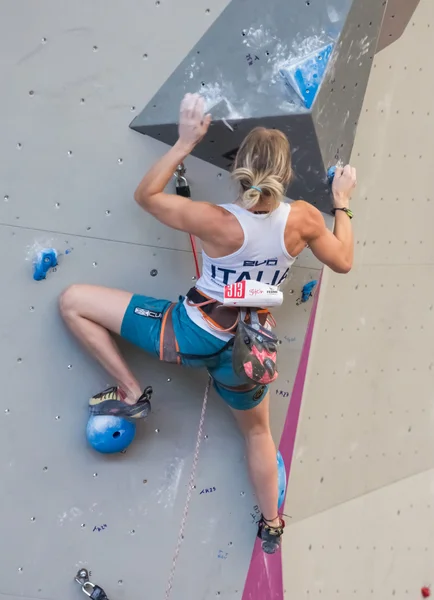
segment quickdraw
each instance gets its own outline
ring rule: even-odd
[[[93,583],[89,579],[90,573],[85,569],[80,569],[76,575],[75,580],[81,587],[82,592],[88,597],[92,600],[109,600],[109,599],[103,588]]]

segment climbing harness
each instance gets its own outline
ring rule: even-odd
[[[109,600],[104,590],[99,586],[91,582],[89,578],[90,573],[85,569],[80,569],[75,577],[75,581],[80,585],[82,590],[84,594],[93,600]]]
[[[232,356],[234,371],[241,376],[245,376],[251,381],[257,384],[269,384],[277,378],[277,351],[278,339],[266,325],[275,326],[275,321],[267,309],[245,308],[226,306],[193,287],[187,293],[187,303],[199,309],[211,328],[222,332],[233,332],[234,336],[215,353],[207,355],[188,354],[180,352],[173,329],[170,313],[162,328],[160,359],[175,363],[183,358],[191,360],[201,360],[213,358],[217,356],[233,346],[234,350]]]
[[[187,294],[187,304],[199,308],[211,328],[225,332],[233,332],[234,336],[217,351],[211,354],[201,355],[181,352],[175,334],[172,319],[173,303],[169,308],[164,317],[161,330],[160,341],[160,360],[180,364],[182,358],[189,360],[204,360],[216,357],[233,346],[232,360],[234,371],[241,376],[245,376],[252,382],[265,385],[270,383],[278,377],[277,365],[277,349],[278,340],[274,333],[267,327],[268,322],[275,326],[275,321],[267,309],[241,308],[226,307],[221,303],[207,297],[196,288],[191,288]]]

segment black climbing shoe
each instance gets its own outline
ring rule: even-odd
[[[258,527],[258,536],[262,541],[262,548],[265,553],[269,554],[273,554],[280,548],[281,544],[281,537],[282,537],[285,525],[285,521],[282,519],[280,519],[280,527],[273,527],[267,523],[263,516],[259,522]]]
[[[127,404],[124,400],[125,396],[121,390],[117,386],[113,386],[93,396],[89,401],[89,409],[91,415],[109,415],[122,417],[131,420],[143,419],[147,417],[151,409],[150,401],[152,394],[152,387],[148,386],[140,397],[136,404],[132,405]]]

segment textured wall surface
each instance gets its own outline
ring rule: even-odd
[[[433,407],[432,390],[434,359],[433,263],[434,247],[432,228],[434,209],[431,180],[434,119],[431,96],[434,85],[431,57],[434,23],[434,5],[428,0],[421,1],[401,39],[377,54],[351,160],[358,169],[358,188],[353,200],[356,255],[354,270],[344,278],[325,272],[321,294],[286,510],[293,518],[284,549],[285,586],[289,598],[418,598],[422,586],[432,583],[434,550],[432,544],[433,488]]]
[[[129,0],[120,4],[103,2],[5,1],[1,4],[0,33],[1,126],[0,147],[0,243],[3,259],[0,307],[1,367],[0,421],[3,433],[0,440],[2,572],[0,591],[5,597],[76,599],[82,595],[73,577],[81,566],[92,570],[92,578],[114,599],[163,598],[181,522],[206,379],[205,372],[185,372],[153,360],[126,344],[122,346],[140,382],[154,386],[153,414],[138,429],[137,438],[125,454],[108,457],[96,454],[86,445],[87,398],[112,382],[67,333],[57,312],[57,296],[69,283],[88,282],[174,299],[191,287],[194,266],[187,236],[161,226],[137,207],[131,196],[143,173],[167,147],[128,129],[136,110],[150,99],[227,3],[214,0],[209,10],[200,0],[154,2]],[[254,499],[247,476],[242,440],[226,406],[212,394],[207,413],[196,486],[171,598],[241,598],[256,533]],[[297,262],[287,286],[287,300],[276,314],[282,339],[280,384],[273,387],[273,433],[279,442],[312,302],[296,305],[303,284],[318,277],[319,266],[307,251]],[[194,197],[215,202],[234,198],[227,174],[194,158],[185,161]],[[58,268],[39,283],[32,279],[32,259],[37,249],[48,246],[61,253]]]
[[[187,236],[161,226],[136,206],[131,197],[140,177],[167,146],[129,130],[132,119],[149,102],[229,2],[129,0],[108,6],[106,2],[3,1],[0,10],[0,115],[0,246],[3,257],[0,326],[1,377],[0,418],[3,434],[0,440],[2,572],[0,592],[5,598],[74,599],[82,595],[72,577],[84,566],[113,599],[163,598],[183,512],[207,374],[161,364],[126,344],[121,345],[141,383],[154,385],[154,410],[125,454],[105,458],[86,445],[87,399],[111,381],[66,332],[57,312],[57,296],[69,283],[90,282],[173,299],[191,286],[194,267]],[[285,512],[292,516],[285,538],[283,555],[286,593],[289,598],[383,597],[416,598],[421,586],[430,583],[432,559],[432,404],[430,394],[433,364],[432,255],[431,141],[434,131],[430,92],[434,84],[430,59],[434,13],[430,0],[422,0],[402,38],[376,56],[352,158],[360,176],[355,200],[356,266],[347,277],[324,274],[302,411]],[[247,476],[242,441],[227,407],[212,394],[206,416],[198,474],[172,594],[173,600],[217,598],[260,600],[254,578],[268,578],[267,563],[250,562],[255,541],[255,501]],[[277,443],[281,439],[290,400],[312,304],[298,304],[302,285],[319,277],[319,266],[308,250],[299,259],[286,286],[286,303],[275,312],[282,341],[280,379],[272,388],[272,428]],[[220,203],[235,197],[227,173],[194,157],[185,161],[194,197]],[[40,283],[32,279],[32,259],[38,249],[49,246],[60,252],[59,267]]]

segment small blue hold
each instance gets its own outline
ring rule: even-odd
[[[33,276],[34,280],[39,281],[45,279],[48,271],[52,268],[56,267],[58,263],[57,252],[54,248],[46,248],[38,252],[33,262]]]
[[[333,166],[329,168],[327,172],[327,178],[330,185],[333,183],[334,178],[336,170],[336,166]]]
[[[136,430],[136,424],[123,418],[114,416],[96,415],[98,416],[91,416],[88,421],[86,431],[87,439],[92,448],[101,453],[107,454],[118,453],[126,449],[134,439]]]
[[[308,301],[312,294],[313,290],[317,284],[317,283],[316,279],[305,284],[302,289],[301,302],[303,303]]]
[[[278,509],[280,510],[283,504],[285,498],[287,483],[286,471],[284,461],[279,450],[277,454],[278,478]]]

